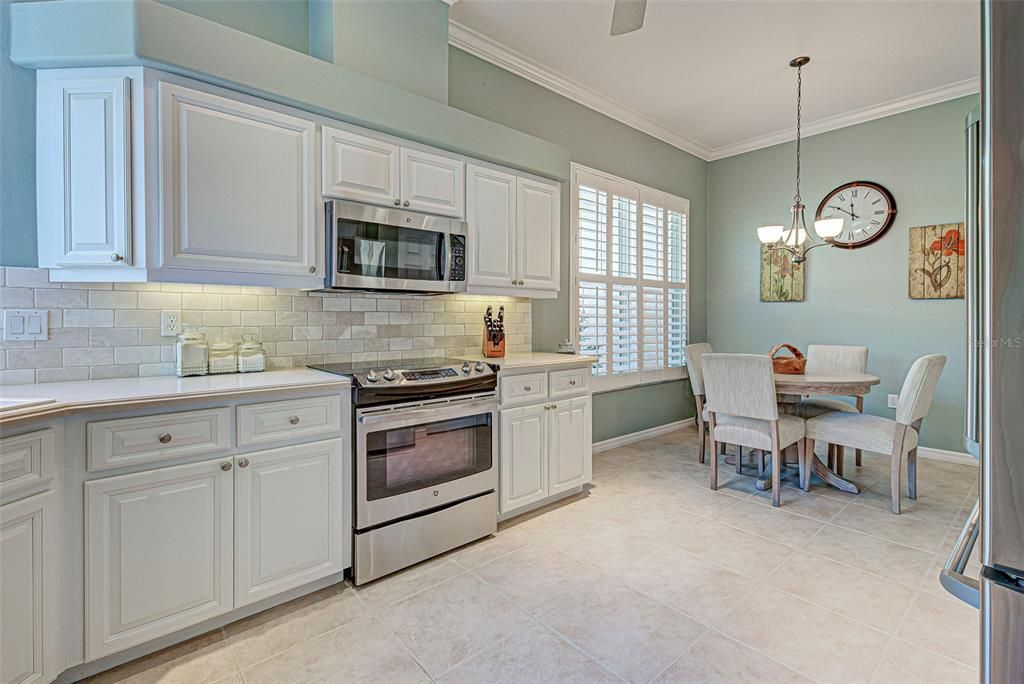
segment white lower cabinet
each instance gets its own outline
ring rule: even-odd
[[[343,570],[346,557],[342,525],[334,522],[341,520],[344,497],[344,480],[340,439],[258,452],[238,457],[235,478],[235,608],[240,607]]]
[[[501,410],[500,513],[503,517],[561,493],[579,488],[591,479],[591,397],[587,395],[551,403],[542,403]]]
[[[85,482],[86,530],[86,658],[94,659],[181,629],[232,609],[233,600],[233,476],[231,459],[207,461]]]
[[[0,594],[0,684],[22,684],[51,681],[57,674],[54,670],[56,621],[54,614],[56,585],[54,572],[59,563],[53,526],[55,522],[54,507],[55,493],[48,492],[0,506],[0,576],[2,583]]]

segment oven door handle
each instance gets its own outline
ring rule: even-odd
[[[362,425],[371,425],[384,423],[407,424],[411,422],[434,421],[467,416],[483,413],[492,413],[497,411],[498,405],[497,400],[487,399],[460,403],[455,403],[419,409],[387,411],[365,415],[357,415],[357,421]]]
[[[940,574],[940,583],[949,592],[956,597],[975,608],[980,606],[980,585],[979,580],[965,575],[964,570],[977,540],[979,531],[980,505],[980,500],[975,505],[951,551],[949,557]]]

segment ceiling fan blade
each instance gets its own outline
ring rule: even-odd
[[[613,13],[610,32],[612,36],[625,34],[639,29],[643,26],[647,0],[614,0]]]

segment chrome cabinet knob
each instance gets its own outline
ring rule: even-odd
[[[316,273],[317,270],[315,266],[310,266],[309,268],[309,272],[312,273]]]
[[[291,416],[289,419],[289,423],[292,425],[298,425],[301,419],[297,416]]]
[[[517,284],[521,286],[525,284],[525,281],[523,280],[518,280]]]
[[[398,198],[397,197],[394,201],[394,205],[398,206],[401,204],[401,200]]]
[[[576,381],[574,380],[570,380],[569,383],[570,386],[574,386],[576,385]]]
[[[403,206],[408,207],[410,206],[410,202],[407,200],[403,202]]]
[[[115,262],[120,262],[124,260],[124,257],[121,255],[116,253],[112,253],[110,259],[111,261],[117,263]]]
[[[528,392],[532,391],[532,387],[530,386],[526,386],[522,389],[524,389],[524,391]]]
[[[159,442],[163,444],[169,444],[172,440],[172,435],[168,433],[163,433],[158,438]]]
[[[226,472],[231,470],[232,466],[233,465],[229,462],[225,462],[220,465],[221,470]]]
[[[248,466],[249,465],[249,461],[248,459],[243,457],[239,460],[238,464],[240,468],[244,468]]]

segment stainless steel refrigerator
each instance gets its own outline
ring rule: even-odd
[[[1024,682],[1024,3],[1019,0],[982,0],[982,98],[980,116],[969,117],[965,131],[967,154],[967,317],[968,323],[967,404],[965,438],[968,448],[980,458],[980,501],[957,541],[942,574],[942,584],[955,595],[981,609],[981,681],[996,684]],[[975,541],[980,535],[982,572],[977,580],[962,573]]]

